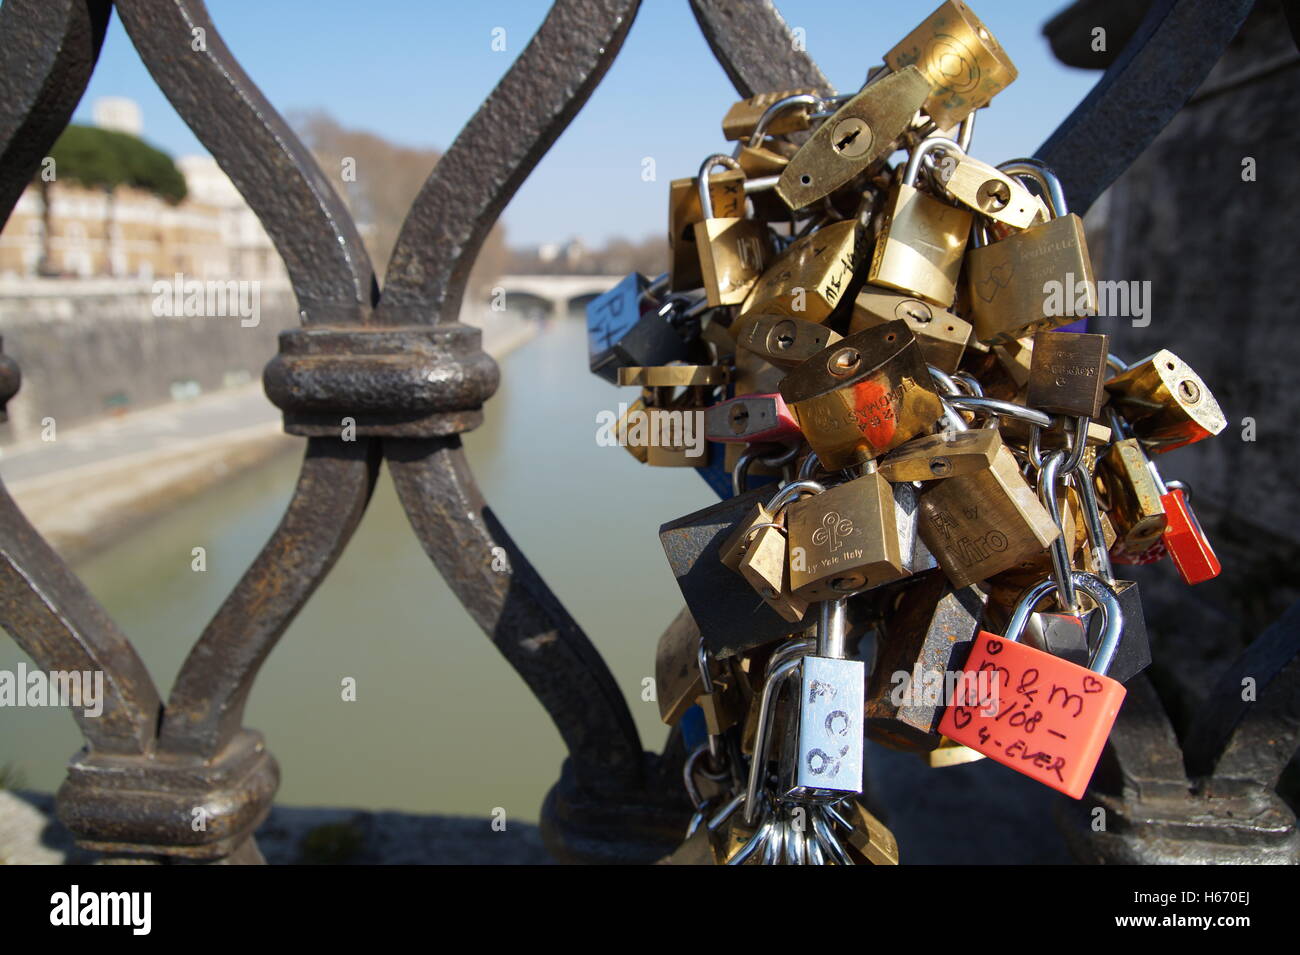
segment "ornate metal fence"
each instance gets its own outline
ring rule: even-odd
[[[285,334],[265,373],[266,391],[307,445],[298,484],[280,525],[195,643],[165,703],[131,643],[5,494],[0,491],[0,621],[41,668],[105,672],[106,703],[99,719],[75,714],[86,741],[58,795],[58,813],[83,846],[112,855],[179,861],[261,862],[253,836],[278,788],[278,766],[259,733],[243,726],[243,710],[263,660],[333,565],[363,517],[382,460],[386,461],[414,533],[471,615],[544,705],[568,747],[569,757],[543,811],[543,832],[552,851],[565,860],[632,861],[654,859],[679,841],[689,810],[677,782],[683,752],[672,735],[662,755],[644,752],[627,705],[600,655],[512,541],[479,492],[461,448],[460,433],[476,426],[499,379],[495,363],[480,349],[480,333],[456,321],[472,261],[500,211],[600,82],[632,25],[639,0],[556,0],[539,31],[438,164],[407,214],[381,289],[350,215],[307,150],[239,67],[199,0],[7,0],[0,13],[0,211],[5,219],[76,107],[94,66],[113,6],[157,84],[257,213],[285,262],[299,305],[303,327]],[[1095,88],[1037,153],[1066,182],[1071,209],[1081,213],[1151,140],[1193,92],[1249,12],[1252,0],[1156,0],[1141,26]],[[767,0],[690,0],[713,52],[742,97],[771,89],[830,86]],[[1140,830],[1142,800],[1158,794],[1174,829],[1192,813],[1214,821],[1231,809],[1188,791],[1186,771],[1153,692],[1140,693],[1112,748],[1122,812]],[[1255,832],[1294,849],[1294,818],[1270,791],[1296,741],[1290,689],[1266,730],[1282,737],[1263,769],[1231,735],[1244,713],[1236,712],[1198,741],[1192,773],[1212,777],[1231,764],[1234,806],[1255,806]],[[1295,687],[1294,640],[1283,640],[1268,661],[1267,675]],[[1143,857],[1121,834],[1119,850],[1081,837],[1083,855]],[[20,379],[12,360],[0,358],[0,398],[13,397]],[[509,555],[509,573],[490,570],[496,547]],[[357,441],[341,440],[342,417],[355,418]],[[190,826],[195,806],[208,813],[203,832]]]

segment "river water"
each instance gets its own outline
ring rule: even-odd
[[[364,520],[342,557],[263,666],[247,708],[245,724],[263,732],[282,769],[281,803],[484,816],[501,806],[510,818],[534,821],[564,757],[563,745],[545,713],[444,584],[407,525],[387,474],[383,473]],[[621,449],[596,445],[596,413],[635,398],[635,389],[617,389],[587,372],[584,323],[572,318],[554,323],[502,360],[502,385],[486,407],[486,424],[464,437],[469,458],[489,503],[607,660],[626,696],[647,749],[660,749],[665,733],[654,702],[642,701],[642,680],[652,675],[656,638],[681,607],[680,595],[658,542],[657,525],[717,500],[693,471],[642,467]],[[187,502],[75,569],[132,640],[159,685],[169,687],[189,648],[278,522],[293,489],[300,460],[296,451],[238,476]],[[62,780],[66,761],[81,745],[73,720],[64,709],[0,709],[0,767],[10,766],[30,789],[54,790]],[[32,663],[7,639],[0,642],[0,670]],[[190,569],[195,546],[207,548],[206,572]],[[343,701],[342,682],[356,679],[356,701]]]

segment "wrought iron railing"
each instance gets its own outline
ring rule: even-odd
[[[75,713],[87,745],[72,761],[58,797],[58,814],[82,845],[105,853],[177,861],[261,862],[253,835],[276,794],[279,769],[259,733],[243,726],[243,710],[262,663],[346,546],[364,514],[382,461],[387,462],[412,529],[470,614],[542,702],[568,747],[569,758],[542,811],[547,845],[564,860],[631,861],[654,859],[679,841],[689,808],[680,789],[681,744],[672,734],[662,755],[644,752],[626,702],[600,655],[510,538],[477,488],[458,435],[478,424],[499,379],[496,365],[480,348],[480,332],[457,321],[470,267],[502,209],[604,76],[632,25],[639,0],[557,0],[531,42],[443,157],[412,204],[380,287],[353,221],[311,155],[234,60],[200,0],[6,0],[0,14],[0,220],[6,217],[70,118],[93,70],[113,6],[159,87],[261,218],[288,270],[303,326],[285,334],[265,373],[266,390],[284,413],[287,432],[307,438],[297,489],[279,526],[196,642],[165,702],[129,640],[5,494],[0,490],[0,621],[38,665],[49,670],[102,670],[107,678],[104,712],[94,720]],[[1193,92],[1250,10],[1252,0],[1156,0],[1139,30],[1094,89],[1038,152],[1066,183],[1072,210],[1081,213],[1147,145]],[[771,89],[830,86],[767,0],[690,0],[694,14],[715,55],[742,97]],[[1171,764],[1172,735],[1152,718],[1121,725],[1114,752],[1129,798],[1141,797],[1144,766]],[[1202,744],[1203,772],[1233,752],[1231,734]],[[18,391],[14,362],[0,358],[0,400]],[[346,416],[356,421],[356,441],[343,441],[339,422]],[[206,827],[191,826],[195,807],[205,810]],[[491,569],[502,550],[508,557],[508,572]],[[1271,664],[1277,674],[1293,664],[1284,654]],[[202,50],[191,43],[196,28],[206,35]]]

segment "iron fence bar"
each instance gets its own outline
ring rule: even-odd
[[[1254,6],[1254,0],[1155,0],[1134,35],[1090,92],[1035,152],[1061,179],[1071,211],[1082,216],[1102,192],[1144,151],[1205,79]]]
[[[0,8],[0,146],[0,222],[5,222],[48,151],[67,125],[91,75],[101,47],[111,11],[109,0],[8,0]]]
[[[813,59],[800,48],[785,21],[770,0],[753,0],[743,4],[728,0],[689,0],[697,22],[716,59],[742,98],[770,91],[810,88],[830,93],[831,85]]]
[[[304,325],[366,322],[377,293],[373,269],[352,217],[308,150],[244,72],[222,40],[201,0],[116,0],[120,17],[144,64],[176,110],[230,178],[261,221],[284,262],[292,283]]]
[[[338,439],[310,438],[298,482],[281,522],[198,639],[180,670],[167,703],[160,742],[165,751],[211,757],[223,750],[241,729],[245,703],[262,664],[289,625],[332,568],[358,526],[372,494],[379,467],[379,441],[368,439],[348,443]]]
[[[0,485],[0,623],[43,670],[91,673],[104,672],[104,694],[102,714],[86,717],[84,707],[70,707],[88,746],[97,753],[142,755],[152,749],[162,703],[146,668],[126,637],[76,576],[72,573],[34,527],[26,519],[5,489]]]

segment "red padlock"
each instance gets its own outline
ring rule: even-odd
[[[1105,675],[1119,648],[1124,619],[1116,593],[1097,576],[1077,571],[1070,574],[1075,587],[1092,597],[1104,617],[1101,638],[1089,669],[1018,642],[1036,604],[1057,588],[1053,580],[1046,580],[1027,591],[1017,603],[1004,637],[982,631],[973,644],[960,685],[967,696],[949,705],[938,727],[940,733],[1077,800],[1083,796],[1126,694],[1123,684]]]
[[[803,434],[780,393],[742,395],[723,401],[708,408],[705,414],[705,435],[707,440],[719,442],[754,443],[791,443],[799,440]]]
[[[1175,488],[1161,495],[1161,501],[1166,513],[1167,525],[1162,540],[1185,582],[1194,585],[1217,577],[1221,571],[1221,565],[1188,502],[1182,488]]]

